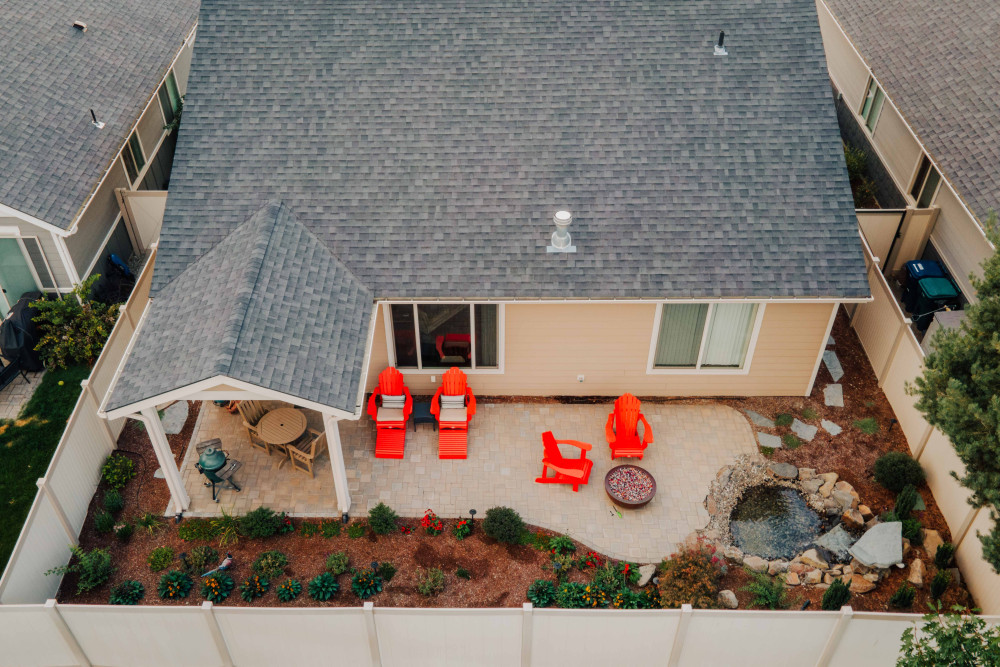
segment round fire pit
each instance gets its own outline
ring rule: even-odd
[[[611,500],[617,505],[626,509],[637,509],[646,505],[654,496],[656,492],[656,483],[651,473],[641,467],[626,464],[614,467],[605,475],[605,490]]]

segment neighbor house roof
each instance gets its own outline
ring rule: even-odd
[[[1000,94],[1000,69],[998,65],[996,32],[1000,22],[1000,4],[995,0],[963,0],[959,3],[936,0],[824,0],[892,100],[962,198],[979,220],[985,220],[990,209],[1000,209],[1000,115],[996,107]]]
[[[3,35],[0,58],[0,203],[59,227],[69,228],[116,156],[197,19],[199,0],[163,0],[122,3],[116,0],[5,0],[1,11]],[[90,108],[106,126],[101,130],[92,125]],[[88,24],[85,33],[72,27],[76,20]]]
[[[105,409],[112,410],[214,377],[231,378],[354,413],[373,308],[373,294],[280,202],[269,202],[194,263],[151,302],[125,365]]]

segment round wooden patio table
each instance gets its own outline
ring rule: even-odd
[[[294,408],[278,408],[267,413],[261,418],[257,426],[259,437],[269,444],[274,445],[286,445],[296,440],[305,432],[307,425],[307,420],[304,413]],[[279,467],[286,461],[282,460]]]

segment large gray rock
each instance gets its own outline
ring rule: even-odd
[[[835,488],[832,492],[832,497],[844,510],[857,509],[857,499],[849,492]]]
[[[759,442],[762,447],[768,447],[774,449],[778,449],[782,447],[782,442],[779,436],[769,434],[761,432],[757,432]]]
[[[843,526],[838,524],[838,525],[814,541],[817,545],[831,552],[840,560],[846,560],[849,556],[849,549],[856,542],[855,538],[846,531]]]
[[[769,462],[767,467],[770,473],[774,476],[782,479],[795,480],[798,476],[798,468],[792,464],[776,462]]]
[[[842,385],[838,384],[831,384],[824,387],[824,404],[829,407],[844,407],[843,390]]]
[[[775,427],[774,421],[752,410],[745,410],[745,413],[751,421],[751,422],[760,427],[771,428]]]
[[[754,571],[759,572],[764,572],[768,570],[769,562],[761,557],[755,556],[746,556],[743,562],[745,566]]]
[[[803,491],[807,494],[813,494],[817,493],[824,483],[822,479],[811,479],[801,483],[801,487]]]
[[[878,523],[865,533],[849,550],[850,555],[866,566],[871,567],[888,568],[902,561],[902,547],[901,522]]]
[[[820,421],[822,426],[830,435],[834,436],[838,435],[842,432],[842,428],[834,422],[824,419]]]
[[[718,599],[719,603],[725,608],[734,609],[738,608],[738,600],[733,591],[727,589],[719,592]]]
[[[178,434],[182,431],[188,416],[188,402],[184,400],[180,400],[166,408],[161,419],[164,430],[166,434]]]
[[[817,434],[818,428],[815,426],[807,424],[797,419],[794,419],[791,428],[793,432],[805,441],[811,441],[815,436]]]

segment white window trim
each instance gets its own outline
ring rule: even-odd
[[[460,367],[462,371],[468,374],[485,375],[499,375],[504,373],[505,359],[505,304],[487,301],[451,301],[429,300],[427,301],[402,301],[381,302],[386,336],[386,343],[389,365],[397,369],[404,374],[423,375],[440,375],[449,369],[445,367],[425,368],[399,367],[397,363],[390,305],[412,305],[414,309],[414,325],[417,347],[418,364],[422,367],[422,357],[419,334],[419,321],[416,310],[417,305],[443,305],[448,304],[465,305],[470,308],[470,329],[472,333],[473,365],[469,367]],[[498,366],[494,368],[476,368],[474,364],[475,360],[474,305],[497,304],[498,314]]]
[[[698,367],[678,368],[663,368],[654,366],[655,355],[664,302],[657,304],[653,320],[649,351],[646,370],[646,375],[749,375],[767,303],[757,302],[757,310],[743,365],[739,368],[702,368]],[[714,305],[726,302],[706,302],[709,308],[703,330],[698,359],[696,363],[700,366],[705,349],[705,339],[709,328],[708,324],[713,313]]]
[[[159,91],[165,88],[167,80],[174,72],[172,67],[171,67],[156,90],[156,95],[163,125],[167,124],[165,111],[163,103],[159,95]],[[179,88],[179,84],[177,87],[178,95],[180,95]],[[174,75],[175,83],[176,85],[176,75]],[[167,95],[169,99],[169,91]]]
[[[930,208],[935,205],[938,195],[945,180],[942,174],[926,152],[922,152],[911,176],[909,190],[903,194],[914,208],[918,208],[918,204],[924,188],[932,170],[938,174],[938,183],[935,187],[932,193],[928,204],[926,208]],[[911,191],[916,187],[920,168],[924,159],[928,159],[929,167],[928,173],[924,177],[924,179],[916,196],[913,195]]]
[[[16,240],[21,251],[22,255],[35,283],[36,290],[44,293],[47,291],[55,291],[55,287],[51,290],[47,290],[41,287],[41,281],[35,269],[32,261],[23,242],[19,227],[2,227],[0,230],[0,238],[12,238]],[[53,282],[55,286],[55,279],[53,274]],[[42,253],[44,260],[44,250]],[[10,303],[12,308],[14,303]],[[40,242],[38,247],[41,248]]]
[[[881,118],[885,103],[888,98],[883,87],[873,75],[870,75],[868,83],[865,88],[865,95],[862,99],[861,109],[856,112],[857,116],[861,119],[861,125],[867,132],[869,136],[874,136]],[[876,118],[870,129],[868,126],[868,120],[862,113],[867,97],[867,93],[872,83],[876,85],[876,91],[872,103],[874,107],[874,100],[878,97],[878,93],[881,92],[883,97],[882,105],[878,108]]]

